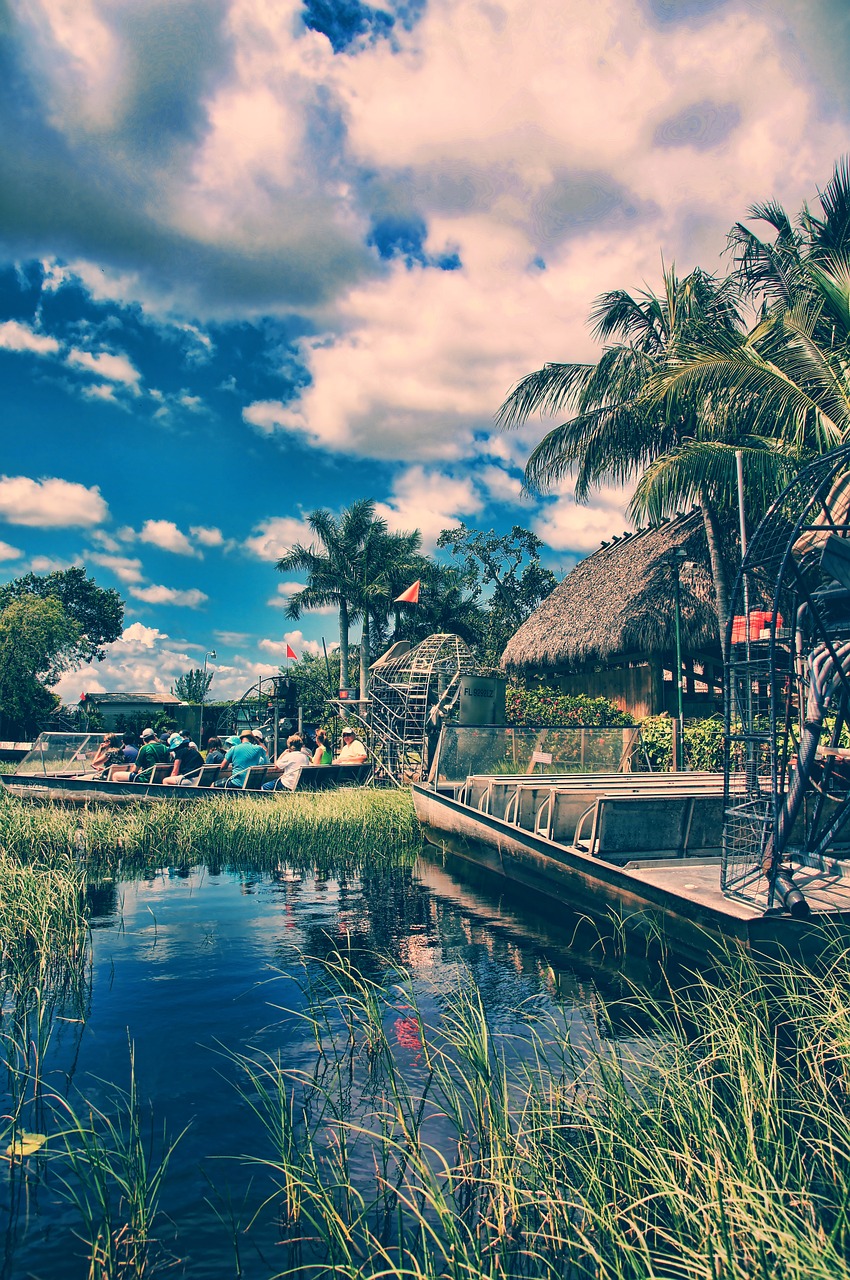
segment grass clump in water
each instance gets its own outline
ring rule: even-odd
[[[278,1274],[318,1280],[393,1277],[512,1280],[644,1280],[648,1277],[688,1280],[833,1280],[850,1275],[850,1022],[848,954],[840,950],[814,973],[790,962],[773,965],[768,975],[746,959],[732,958],[721,986],[696,978],[688,990],[660,1003],[641,996],[641,1022],[653,1016],[651,1040],[577,1041],[557,1019],[538,1021],[519,1039],[493,1034],[480,992],[466,976],[445,999],[438,1023],[426,1027],[407,974],[390,988],[364,977],[343,953],[322,962],[320,981],[310,983],[307,1018],[316,1040],[317,1066],[311,1075],[283,1070],[269,1056],[241,1055],[242,1094],[262,1123],[267,1152],[249,1155],[270,1177],[287,1259]]]

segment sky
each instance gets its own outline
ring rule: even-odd
[[[663,263],[723,271],[727,229],[755,203],[775,198],[793,212],[815,197],[850,144],[850,7],[838,0],[328,0],[0,0],[0,581],[78,564],[126,599],[125,632],[102,663],[65,675],[57,691],[70,702],[83,691],[167,692],[177,676],[216,652],[211,696],[236,697],[279,665],[286,645],[313,654],[338,634],[332,613],[285,618],[287,595],[300,584],[274,567],[293,542],[310,542],[305,514],[371,496],[393,529],[421,528],[425,548],[459,520],[481,529],[527,525],[546,542],[545,563],[562,573],[605,538],[626,528],[624,492],[605,489],[577,507],[567,482],[545,499],[522,496],[522,466],[547,422],[500,434],[493,417],[515,381],[550,360],[593,360],[587,317],[594,298],[608,289],[657,288]]]

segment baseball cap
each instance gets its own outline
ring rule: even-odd
[[[154,731],[150,728],[145,728],[141,734],[141,738],[146,740],[155,739],[157,736]]]

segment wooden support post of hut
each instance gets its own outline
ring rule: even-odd
[[[707,715],[722,707],[722,665],[712,579],[701,513],[696,510],[655,527],[616,538],[579,563],[511,639],[502,657],[502,667],[535,683],[559,686],[563,693],[608,698],[636,719],[665,712],[676,716],[676,680],[684,675],[684,716]],[[674,554],[679,547],[687,554],[680,570],[681,594],[682,672],[676,672]]]

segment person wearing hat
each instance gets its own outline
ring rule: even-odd
[[[265,737],[261,729],[258,728],[253,730],[253,735],[254,741],[266,749],[266,742]]]
[[[363,764],[367,759],[367,752],[365,746],[356,736],[355,730],[350,727],[345,727],[342,734],[342,747],[334,762],[338,764]]]
[[[171,773],[166,780],[173,784],[182,784],[183,777],[189,774],[189,782],[194,781],[198,773],[204,764],[204,758],[188,736],[176,735],[178,739],[176,743],[170,745],[174,761],[174,765]]]
[[[268,755],[263,747],[254,741],[253,732],[250,728],[245,728],[240,733],[239,745],[230,747],[225,756],[225,762],[230,764],[232,772],[230,778],[226,781],[226,786],[232,788],[241,788],[244,783],[246,773],[250,767],[269,763]]]
[[[157,736],[152,729],[148,728],[141,733],[142,744],[136,759],[131,765],[127,776],[129,781],[149,782],[153,771],[153,766],[159,763],[168,763],[170,757],[167,747],[158,740]]]

